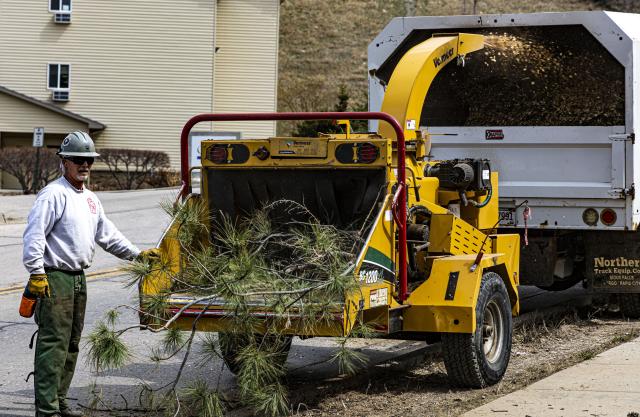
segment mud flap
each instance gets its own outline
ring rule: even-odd
[[[640,293],[640,233],[627,231],[607,231],[605,232],[593,232],[585,234],[585,251],[586,273],[588,288],[594,292],[623,293]]]
[[[557,240],[555,236],[535,236],[529,235],[529,246],[521,245],[520,266],[520,283],[523,285],[529,285],[548,286],[553,284],[554,280],[554,271],[557,254]]]

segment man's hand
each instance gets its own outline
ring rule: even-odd
[[[141,261],[147,261],[151,263],[154,262],[160,261],[161,257],[160,256],[160,250],[157,248],[151,248],[153,249],[148,249],[140,252],[140,253],[136,259],[136,260]]]
[[[28,284],[28,289],[31,293],[40,298],[46,298],[50,297],[50,293],[49,286],[46,274],[31,274]]]

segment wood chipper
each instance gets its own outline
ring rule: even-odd
[[[429,134],[416,130],[425,96],[438,71],[448,64],[464,65],[464,56],[483,47],[483,36],[466,34],[441,34],[433,37],[416,46],[402,58],[388,84],[381,112],[204,114],[193,117],[184,126],[181,139],[182,153],[183,202],[204,201],[208,215],[221,212],[232,218],[246,215],[262,204],[281,199],[299,202],[324,222],[340,227],[371,218],[352,273],[358,289],[344,295],[344,302],[332,314],[334,325],[302,328],[295,326],[295,316],[281,331],[291,336],[346,336],[357,322],[366,324],[380,336],[402,339],[441,341],[448,376],[460,386],[481,387],[499,382],[507,368],[511,349],[512,317],[518,314],[519,235],[494,233],[498,222],[498,176],[486,159],[431,160]],[[202,141],[201,194],[191,194],[187,147],[190,128],[202,121],[242,121],[247,120],[335,120],[347,126],[342,134],[324,134],[314,138],[276,137],[266,139],[210,140]],[[170,315],[180,314],[172,325],[182,329],[218,332],[230,332],[232,310],[223,298],[197,303],[195,297],[171,295],[171,274],[154,272],[141,281],[140,288],[143,311],[145,298],[161,292],[169,293]],[[160,251],[173,262],[172,268],[177,271],[186,261],[170,231],[180,226],[172,223],[159,244]],[[351,133],[348,120],[379,120],[381,127],[378,133]],[[255,320],[268,320],[273,313],[257,302],[250,311]]]

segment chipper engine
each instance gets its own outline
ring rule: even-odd
[[[277,325],[290,344],[291,337],[342,336],[350,334],[356,325],[363,325],[380,337],[431,341],[440,340],[448,375],[458,386],[483,387],[498,382],[506,371],[511,349],[512,317],[518,314],[519,235],[498,233],[498,173],[491,170],[490,161],[482,159],[430,160],[430,136],[417,125],[428,88],[440,69],[447,65],[463,65],[465,55],[483,48],[483,36],[470,34],[439,34],[417,45],[402,57],[387,85],[381,112],[210,114],[197,115],[187,122],[182,133],[182,205],[204,204],[203,222],[208,224],[209,241],[214,241],[220,228],[213,219],[223,216],[233,222],[246,218],[258,209],[275,201],[296,202],[322,223],[341,229],[357,226],[363,237],[348,273],[356,286],[328,311],[324,311],[321,325],[300,325],[295,308]],[[175,237],[181,225],[177,217],[158,245],[164,259],[169,260],[169,267],[156,270],[140,281],[141,310],[149,309],[146,300],[158,294],[166,294],[173,327],[220,333],[221,339],[233,332],[235,309],[229,299],[174,293],[175,278],[191,261]],[[187,152],[188,134],[193,126],[203,121],[274,120],[312,120],[335,120],[346,127],[341,134],[321,134],[317,137],[275,137],[266,139],[212,140],[202,141],[201,193],[192,194]],[[257,298],[246,307],[258,334],[279,314]],[[349,120],[380,120],[378,133],[351,133]],[[224,344],[223,353],[231,370],[237,369],[234,356],[242,341]],[[280,218],[296,215],[282,211]],[[142,313],[141,321],[149,321]]]

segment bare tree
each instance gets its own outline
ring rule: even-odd
[[[57,178],[61,175],[60,164],[60,159],[56,152],[56,149],[41,149],[39,157],[39,167],[38,171],[39,173],[38,190],[32,190],[36,192],[47,184]]]
[[[478,0],[472,0],[472,14],[477,14],[477,8]],[[467,0],[462,0],[462,14],[467,14]]]
[[[157,171],[169,168],[170,164],[169,158],[166,153],[158,151],[126,149],[115,149],[102,149],[99,151],[101,160],[107,167],[120,189],[137,189]]]
[[[416,14],[416,1],[418,0],[406,0],[404,1],[405,9],[405,16],[415,16]]]
[[[36,171],[36,149],[31,147],[9,147],[0,149],[0,169],[16,178],[20,185],[24,194],[35,193],[59,175],[59,160],[54,149],[40,149],[39,154],[38,173],[37,190],[34,186],[34,174]]]

